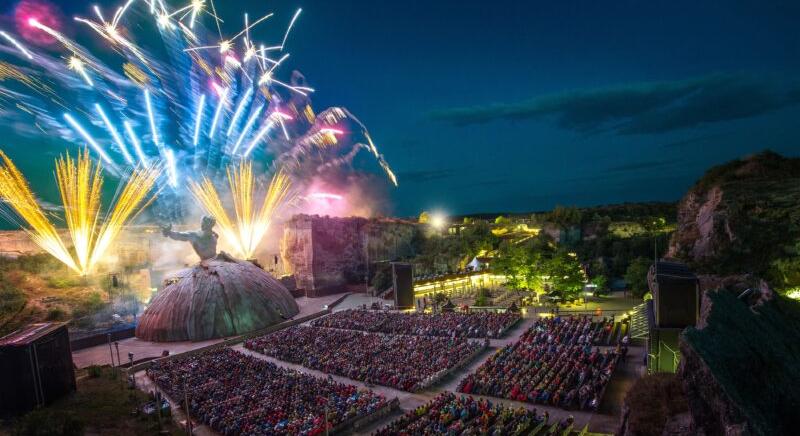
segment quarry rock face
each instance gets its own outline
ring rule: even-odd
[[[680,341],[681,361],[678,374],[683,383],[692,417],[692,434],[721,435],[765,435],[794,434],[796,407],[800,402],[800,303],[772,294],[754,298],[749,302],[739,300],[734,292],[719,290],[704,293],[700,323],[695,327],[689,327],[682,333]]]
[[[293,317],[300,310],[288,290],[276,279],[250,262],[237,260],[221,254],[214,258],[205,260],[191,268],[183,270],[173,276],[168,285],[154,297],[140,318],[136,330],[136,336],[143,340],[161,342],[184,341],[197,341],[237,335],[261,329]]]
[[[389,261],[412,255],[415,251],[414,243],[419,231],[415,223],[392,219],[370,219],[358,217],[345,218],[304,215],[297,215],[284,224],[284,232],[281,242],[281,256],[288,272],[293,274],[297,288],[322,294],[342,290],[348,285],[365,284],[367,262]]]
[[[800,159],[786,158],[771,152],[764,152],[759,154],[725,164],[711,169],[694,185],[679,203],[677,228],[672,237],[667,256],[688,262],[697,272],[723,276],[746,273],[763,274],[769,267],[772,260],[793,254],[793,248],[786,245],[800,238]]]

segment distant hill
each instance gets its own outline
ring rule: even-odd
[[[637,221],[643,217],[656,216],[666,217],[669,219],[674,219],[677,203],[675,202],[654,202],[630,202],[617,204],[577,207],[583,215],[584,221],[591,221],[595,214],[608,217],[613,221]],[[489,220],[493,220],[499,216],[509,217],[513,219],[528,218],[535,216],[543,217],[552,212],[550,209],[546,211],[516,212],[492,212],[457,215],[450,218],[454,221],[459,221],[465,218]]]
[[[764,277],[775,277],[774,264],[781,260],[797,258],[800,245],[800,159],[784,157],[769,150],[712,168],[693,186],[679,203],[677,229],[671,240],[669,255],[686,261],[701,273],[727,275],[748,273]]]

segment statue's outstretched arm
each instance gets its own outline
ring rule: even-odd
[[[195,234],[192,232],[179,232],[169,231],[167,235],[166,236],[172,239],[180,241],[191,241],[195,239]]]
[[[193,241],[195,238],[195,234],[192,232],[176,232],[171,230],[171,225],[169,226],[164,226],[162,229],[162,233],[164,236],[174,240],[183,241]]]

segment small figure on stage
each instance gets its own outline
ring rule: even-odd
[[[162,234],[166,237],[180,241],[189,241],[197,255],[200,257],[201,261],[215,257],[217,254],[216,248],[217,246],[218,234],[212,230],[216,223],[215,218],[208,216],[202,218],[201,230],[197,232],[178,232],[172,231],[172,224],[162,227]]]

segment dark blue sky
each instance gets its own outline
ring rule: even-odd
[[[544,210],[559,204],[589,205],[642,200],[677,200],[709,166],[768,148],[790,156],[800,153],[800,2],[729,1],[353,1],[225,1],[222,13],[239,27],[239,12],[246,9],[254,16],[269,10],[276,10],[276,23],[286,23],[297,6],[305,9],[290,38],[291,66],[300,69],[316,89],[315,107],[342,105],[360,117],[399,177],[400,187],[391,191],[396,215],[413,215],[424,209],[439,209],[449,213]],[[65,7],[68,13],[87,13],[88,5]]]
[[[800,154],[798,70],[800,66],[800,9],[797,2],[767,5],[763,2],[697,1],[556,2],[551,1],[303,2],[304,14],[295,34],[293,58],[320,92],[316,99],[347,105],[367,123],[401,180],[395,195],[396,212],[409,215],[423,208],[438,208],[452,213],[541,210],[560,204],[586,205],[639,200],[677,200],[708,166],[766,148],[793,155]]]

